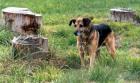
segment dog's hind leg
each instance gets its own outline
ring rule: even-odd
[[[96,58],[100,57],[100,50],[99,48],[96,52]]]
[[[114,33],[112,31],[108,36],[105,41],[106,42],[106,46],[108,51],[111,55],[113,59],[115,58],[115,54],[116,50],[115,45],[115,40]]]

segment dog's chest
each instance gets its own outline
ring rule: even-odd
[[[80,37],[80,42],[81,46],[85,46],[84,47],[89,45],[90,44],[89,39],[89,34],[88,36],[86,32],[86,35],[84,32]]]
[[[90,44],[88,40],[88,37],[85,37],[85,36],[81,38],[80,43],[80,47],[85,51],[83,52],[87,52],[89,48]]]

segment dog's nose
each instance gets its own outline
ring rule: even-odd
[[[77,31],[76,32],[75,30],[74,35],[77,36]]]
[[[76,36],[80,36],[80,32],[79,31],[75,31],[74,34]]]

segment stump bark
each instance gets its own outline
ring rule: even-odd
[[[43,37],[26,36],[20,36],[18,37],[14,37],[14,39],[12,41],[12,54],[14,58],[15,59],[19,57],[24,59],[28,58],[26,59],[34,59],[41,58],[45,58],[47,57],[48,49],[48,39]]]
[[[2,10],[3,14],[4,22],[5,20],[5,25],[11,30],[19,34],[24,35],[28,35],[32,34],[37,35],[38,31],[41,26],[42,20],[42,18],[40,14],[33,13],[32,11],[27,8],[21,8],[13,7],[9,7],[7,8],[6,8]]]
[[[115,22],[127,22],[136,23],[140,23],[140,20],[138,15],[136,15],[135,11],[134,11],[130,9],[124,8],[118,8],[114,9],[110,9],[110,15],[111,13],[110,17],[112,21],[113,20]]]

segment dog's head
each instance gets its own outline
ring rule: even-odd
[[[86,18],[78,17],[80,18],[70,20],[69,25],[71,26],[73,24],[75,28],[75,32],[73,33],[77,36],[80,36],[81,34],[84,30],[89,28],[91,24],[91,18]]]

